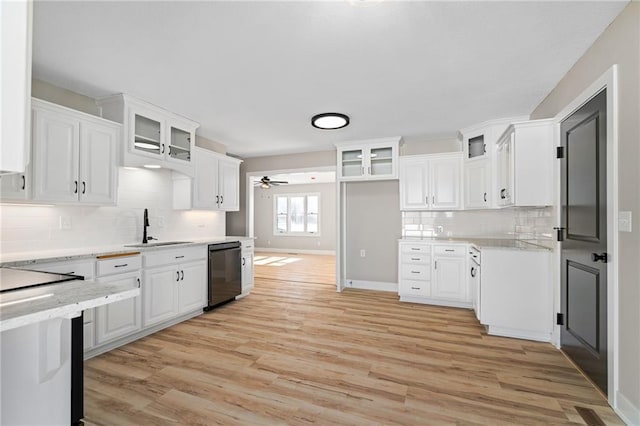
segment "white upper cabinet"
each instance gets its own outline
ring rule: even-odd
[[[475,209],[490,208],[493,197],[491,177],[492,177],[491,168],[492,162],[488,159],[470,162],[464,165],[464,194],[465,198],[464,209]]]
[[[193,150],[195,146],[195,132],[199,124],[179,115],[125,94],[120,94],[97,100],[103,117],[123,124],[124,146],[122,150],[122,165],[138,167],[148,165],[154,165],[168,168],[189,175],[193,175]]]
[[[400,157],[399,175],[400,181],[400,198],[401,210],[451,210],[460,209],[462,205],[462,195],[461,179],[462,163],[460,153],[447,154],[404,156]]]
[[[496,144],[496,178],[497,202],[499,206],[548,206],[553,204],[554,155],[553,150],[554,142],[553,119],[545,119],[513,123],[507,129]]]
[[[174,175],[173,201],[174,209],[199,209],[229,211],[239,211],[239,167],[242,160],[230,157],[205,149],[194,147],[194,178],[183,175]]]
[[[115,204],[117,189],[117,168],[116,159],[120,128],[118,124],[39,100],[33,98],[33,167],[33,199],[39,201],[68,203],[77,202],[100,205],[108,205]]]
[[[336,144],[337,150],[338,180],[343,181],[374,180],[390,180],[398,178],[398,161],[400,137],[392,138],[378,139],[358,141]]]
[[[32,42],[32,1],[0,1],[0,45],[2,69],[0,84],[1,101],[0,132],[0,174],[25,172],[29,159],[30,135],[30,122]]]
[[[28,171],[28,167],[27,172],[10,174],[0,175],[0,200],[19,201],[29,200],[30,195],[30,180]]]

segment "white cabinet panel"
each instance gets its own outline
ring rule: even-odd
[[[33,167],[35,179],[34,186],[34,199],[42,201],[53,201],[70,202],[78,200],[78,172],[79,150],[79,130],[80,124],[77,119],[53,112],[37,110],[34,114],[33,149]]]
[[[29,198],[30,180],[27,173],[17,173],[13,174],[0,175],[0,198],[3,200],[25,200]]]
[[[116,195],[116,175],[117,171],[116,162],[118,135],[118,129],[102,126],[92,123],[81,123],[80,150],[80,175],[81,181],[79,185],[80,200],[88,203],[103,204],[115,203]]]
[[[86,351],[93,348],[95,345],[95,325],[93,322],[83,323],[83,349]]]
[[[460,180],[461,174],[461,162],[460,158],[450,158],[438,159],[440,158],[431,160],[430,165],[432,179],[431,180],[431,192],[432,196],[431,203],[431,209],[459,209],[461,206],[461,184]]]
[[[453,210],[460,209],[462,205],[462,191],[461,182],[462,162],[460,153],[448,154],[409,156],[400,157],[399,175],[400,181],[400,210]]]
[[[135,332],[141,329],[142,320],[141,309],[141,296],[119,301],[96,308],[96,344],[99,345]],[[123,284],[127,283],[132,287],[138,287],[140,282],[140,277],[136,273],[120,276],[108,277],[111,279],[99,280],[101,282],[110,282]]]
[[[178,283],[179,291],[179,313],[185,313],[202,308],[207,304],[206,267],[206,262],[198,262],[181,266],[180,270],[181,274],[181,278]]]
[[[218,159],[204,150],[196,148],[194,152],[194,156],[195,176],[193,180],[193,208],[198,209],[216,209],[218,205],[216,198],[218,195]]]
[[[219,180],[218,184],[220,200],[219,203],[219,208],[226,211],[237,211],[239,208],[239,163],[236,161],[228,161],[220,159],[218,162],[219,173],[218,178]]]
[[[430,279],[430,268],[428,264],[402,264],[401,269],[402,279],[405,279],[419,281],[426,281]]]
[[[431,292],[431,286],[430,282],[424,281],[401,280],[399,284],[399,294],[404,295],[414,296],[421,297],[429,297]]]
[[[142,299],[144,308],[143,325],[148,326],[170,319],[177,315],[178,311],[178,290],[177,285],[180,279],[180,271],[174,266],[168,266],[163,268],[158,268],[150,270],[146,270],[143,275]]]
[[[459,301],[467,301],[466,269],[465,257],[434,256],[434,271],[433,298],[447,299]]]
[[[491,161],[487,159],[485,160],[468,162],[464,165],[465,169],[465,183],[464,187],[465,201],[464,205],[465,209],[490,208],[492,204],[491,177]]]

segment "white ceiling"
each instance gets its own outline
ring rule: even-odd
[[[126,92],[202,123],[197,134],[227,144],[229,152],[241,157],[333,149],[333,142],[398,135],[413,137],[453,136],[459,128],[489,119],[530,113],[625,6],[627,1],[583,2],[383,2],[360,8],[345,1],[321,2],[87,2],[36,2],[34,9],[34,77],[92,97]],[[351,125],[342,130],[324,131],[311,127],[310,117],[331,110],[351,115]]]
[[[273,181],[284,181],[288,182],[288,185],[307,184],[332,183],[335,182],[335,171],[325,171],[321,172],[303,172],[268,175],[269,179]],[[251,179],[255,183],[259,182],[262,176],[258,176]]]

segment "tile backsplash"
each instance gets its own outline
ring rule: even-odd
[[[150,221],[149,234],[162,240],[167,240],[225,236],[225,213],[210,211],[185,211],[173,210],[172,172],[167,170],[152,170],[119,168],[119,185],[117,206],[102,207],[90,206],[58,206],[0,205],[0,248],[2,254],[42,250],[49,250],[135,243],[142,240],[142,218],[144,208],[148,208]]]
[[[546,207],[542,208],[511,208],[494,210],[449,211],[445,212],[427,211],[402,213],[402,236],[423,238],[438,237],[476,237],[499,238],[540,239],[552,239],[555,220],[553,207]]]

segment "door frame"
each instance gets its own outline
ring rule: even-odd
[[[618,224],[618,105],[618,66],[614,64],[554,117],[556,139],[555,146],[561,146],[561,122],[576,111],[604,89],[607,89],[606,101],[607,105],[607,173],[606,177],[607,195],[607,251],[610,255],[610,259],[607,265],[607,299],[608,363],[608,402],[613,408],[617,407],[616,398],[619,380],[618,362],[619,352],[619,337],[618,262],[619,247]],[[561,312],[561,244],[556,242],[556,251],[554,261],[555,312]],[[555,169],[555,214],[557,226],[561,226],[561,185],[560,180],[561,166],[558,160]],[[560,349],[560,326],[555,325],[552,338],[552,342]]]

